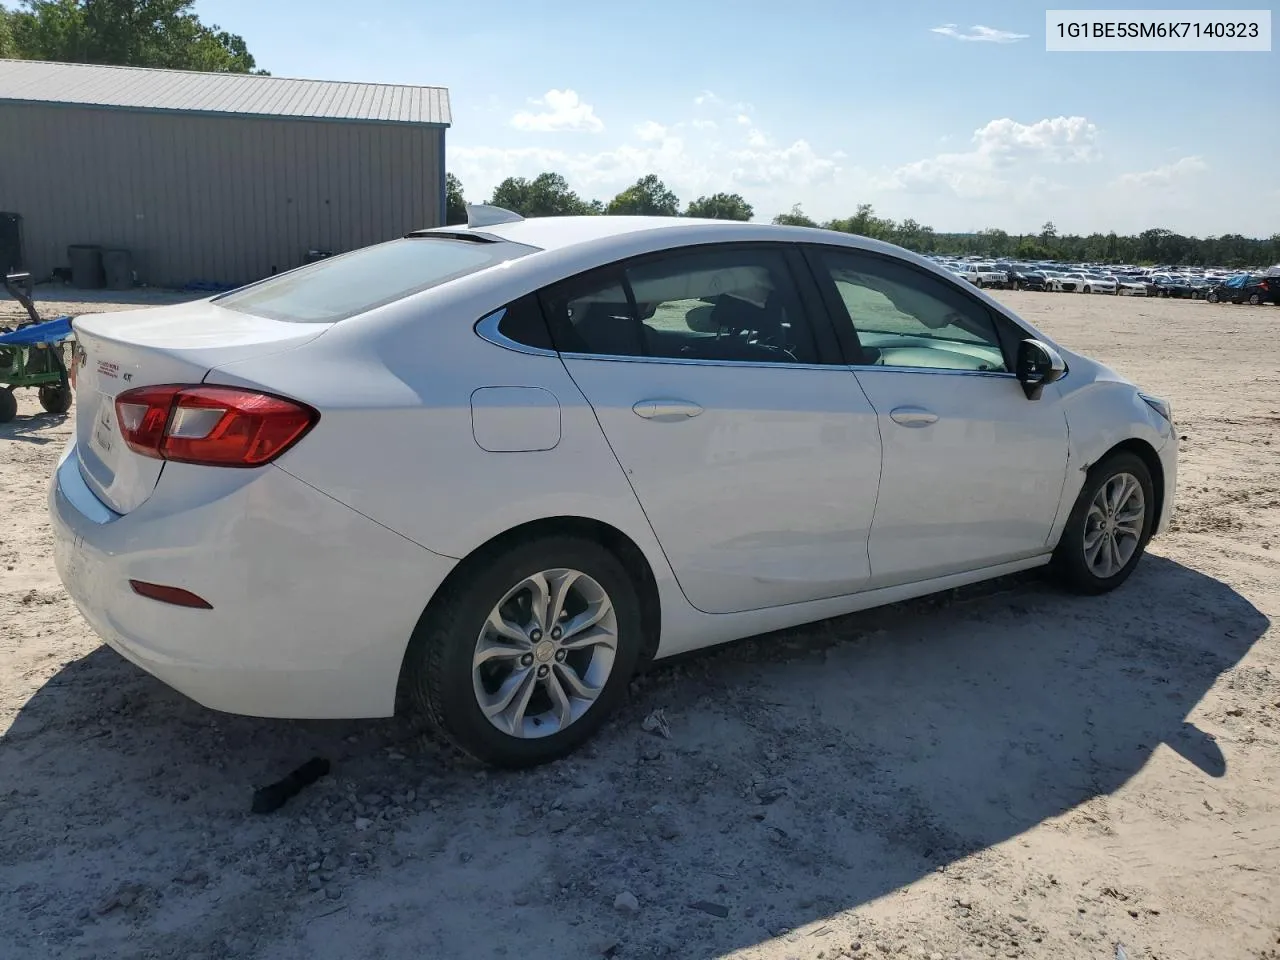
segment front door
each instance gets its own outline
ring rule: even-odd
[[[1004,319],[958,285],[901,260],[846,249],[817,248],[812,257],[820,282],[826,285],[839,322],[852,324],[860,354],[853,368],[877,415],[883,442],[883,471],[868,551],[875,586],[911,582],[1045,554],[1064,485],[1068,449],[1067,422],[1056,386],[1046,389],[1038,401],[1027,400],[1012,370],[1011,354],[1021,331],[1000,331]]]
[[[880,474],[880,443],[876,415],[848,366],[819,347],[787,256],[777,248],[726,244],[642,258],[576,278],[543,293],[544,308],[568,371],[590,403],[691,605],[708,613],[728,613],[848,594],[866,587],[869,577],[868,541]]]

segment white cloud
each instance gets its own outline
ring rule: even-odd
[[[1100,157],[1097,146],[1098,128],[1083,116],[1045,118],[1030,125],[1007,118],[993,120],[974,132],[971,150],[960,152],[947,152],[900,166],[878,182],[884,188],[918,193],[948,192],[967,199],[984,199],[1007,195],[1016,187],[1026,187],[1040,166],[1091,161]]]
[[[1004,44],[1017,42],[1027,39],[1029,35],[993,28],[981,25],[973,25],[967,32],[960,30],[954,22],[931,28],[932,32],[961,41],[972,42],[983,42]]]
[[[807,141],[799,140],[784,148],[754,148],[733,151],[728,155],[735,163],[729,174],[730,182],[736,187],[761,187],[777,185],[800,187],[831,181],[840,169],[836,161],[818,155]]]
[[[511,118],[511,125],[519,130],[527,132],[548,132],[571,131],[599,132],[604,129],[604,124],[596,115],[592,106],[581,101],[579,95],[572,89],[561,90],[551,89],[542,98],[531,101],[532,105],[546,107],[542,112],[521,111]]]
[[[461,177],[468,196],[482,200],[499,182],[509,176],[532,177],[547,170],[562,173],[575,191],[586,197],[606,200],[645,174],[655,173],[684,200],[719,191],[742,191],[764,216],[786,208],[835,180],[842,173],[838,158],[820,153],[805,139],[779,144],[754,122],[741,104],[729,103],[705,91],[697,114],[668,124],[649,119],[634,125],[625,141],[598,151],[573,151],[524,143],[516,145],[450,145],[451,169]]]
[[[1208,169],[1208,164],[1199,156],[1188,156],[1170,164],[1163,165],[1150,170],[1123,174],[1118,179],[1118,184],[1122,186],[1146,188],[1169,188]]]
[[[651,120],[639,124],[635,128],[635,134],[640,140],[648,142],[662,140],[667,134],[667,128],[661,124]]]

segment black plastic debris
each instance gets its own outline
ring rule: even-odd
[[[719,918],[726,918],[729,912],[727,907],[721,904],[707,901],[696,901],[687,905],[692,909],[697,910]]]
[[[254,791],[251,809],[253,813],[262,814],[274,812],[302,790],[330,772],[330,760],[319,757],[314,757],[280,780]]]

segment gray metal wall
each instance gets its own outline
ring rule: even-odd
[[[385,123],[246,118],[0,102],[0,210],[22,213],[27,266],[38,277],[67,264],[66,247],[79,242],[131,249],[139,281],[159,286],[181,286],[192,281],[243,283],[301,264],[310,248],[340,252],[443,223],[444,128]]]

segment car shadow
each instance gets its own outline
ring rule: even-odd
[[[1268,628],[1269,620],[1229,586],[1176,562],[1149,555],[1126,587],[1105,597],[1079,599],[1030,575],[761,637],[654,668],[639,678],[618,719],[576,757],[523,774],[481,771],[420,736],[409,721],[300,723],[232,717],[203,710],[101,648],[60,670],[26,703],[0,742],[0,784],[19,785],[0,798],[12,876],[26,879],[13,908],[54,912],[64,903],[79,904],[122,878],[186,904],[187,926],[153,932],[166,949],[218,950],[233,927],[243,953],[283,958],[400,955],[471,956],[503,943],[526,959],[592,955],[602,939],[626,945],[621,955],[723,955],[867,903],[1122,787],[1165,744],[1206,777],[1223,777],[1231,759],[1186,717],[1224,672],[1234,667]],[[334,759],[335,771],[268,818],[248,814],[250,792],[314,754]],[[70,957],[73,946],[148,945],[135,926],[112,927],[114,912],[85,920],[84,938],[57,944]],[[266,887],[309,921],[285,933],[278,917],[245,913],[243,897]],[[671,738],[645,730],[653,711],[661,710]],[[638,916],[614,908],[623,891],[637,898]],[[332,913],[339,897],[341,926],[309,920]],[[184,870],[201,878],[194,886],[177,880]],[[80,872],[59,870],[72,857]]]
[[[42,411],[38,413],[27,415],[19,414],[7,423],[0,424],[0,439],[10,439],[38,445],[44,445],[50,443],[65,443],[65,437],[46,435],[42,432],[66,422],[70,414],[52,414]]]

